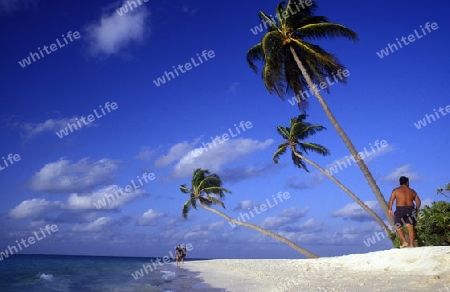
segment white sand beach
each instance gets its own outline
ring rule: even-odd
[[[394,249],[363,254],[354,254],[336,257],[327,257],[316,259],[295,259],[255,260],[227,259],[186,262],[182,267],[192,271],[199,272],[205,283],[215,288],[224,288],[229,292],[252,291],[394,291],[423,291],[450,292],[450,247],[420,247],[417,248]]]

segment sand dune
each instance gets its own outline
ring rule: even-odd
[[[450,247],[422,247],[418,248],[394,249],[363,254],[355,254],[343,256],[314,259],[286,260],[215,260],[187,262],[183,267],[200,273],[205,282],[215,288],[224,288],[229,292],[252,291],[394,291],[425,291],[450,292]]]

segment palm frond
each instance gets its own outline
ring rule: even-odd
[[[309,39],[332,38],[344,37],[353,41],[358,41],[359,39],[357,33],[350,29],[342,25],[333,23],[326,22],[324,23],[313,23],[305,25],[295,30],[295,34],[298,38],[305,39]]]
[[[277,132],[281,135],[284,140],[288,140],[289,138],[290,129],[286,127],[277,126]]]
[[[303,169],[307,172],[309,172],[305,163],[302,159],[295,155],[296,150],[294,148],[293,151],[291,153],[292,160],[295,166],[296,166],[301,169]],[[300,153],[299,153],[300,155],[302,154]]]
[[[330,151],[325,147],[319,144],[314,143],[302,142],[297,144],[305,154],[309,152],[313,152],[321,155],[326,156],[330,154]]]
[[[285,142],[279,145],[277,150],[273,155],[272,160],[273,158],[274,163],[278,164],[280,156],[286,153],[288,146],[289,148],[289,143],[287,142]]]
[[[191,191],[190,189],[185,186],[185,184],[181,185],[180,186],[180,191],[184,193],[190,193]]]
[[[189,211],[190,211],[191,207],[191,201],[189,200],[185,202],[183,206],[182,213],[182,217],[185,219],[187,219]]]
[[[246,56],[247,62],[251,69],[256,73],[258,72],[258,68],[255,64],[256,61],[262,61],[264,56],[263,54],[262,45],[263,44],[259,43],[248,50]]]
[[[278,28],[276,24],[267,14],[262,11],[259,11],[258,16],[259,14],[260,19],[264,26],[266,26],[268,31],[270,32],[273,31],[278,30]]]

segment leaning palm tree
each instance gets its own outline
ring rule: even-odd
[[[293,92],[300,107],[304,110],[307,105],[308,89],[312,91],[325,111],[327,117],[340,136],[361,169],[381,207],[389,221],[393,226],[393,219],[389,216],[387,203],[376,182],[363,160],[359,158],[358,152],[349,138],[338,122],[320,93],[317,84],[321,84],[319,88],[328,90],[330,79],[339,82],[346,82],[345,67],[332,55],[319,46],[308,41],[323,38],[329,38],[342,37],[357,41],[357,34],[352,30],[342,25],[330,22],[323,16],[315,16],[314,11],[317,7],[314,3],[308,6],[303,3],[301,9],[299,0],[289,0],[287,4],[281,1],[276,10],[277,19],[272,19],[265,13],[260,10],[259,15],[262,22],[267,26],[268,30],[262,38],[261,42],[252,47],[247,53],[247,63],[256,73],[258,69],[254,61],[263,61],[262,76],[266,87],[271,95],[276,93],[282,100],[288,92]]]
[[[274,163],[278,163],[280,156],[286,153],[287,149],[291,149],[292,160],[294,165],[309,172],[305,163],[306,162],[313,166],[342,189],[345,192],[378,223],[387,234],[391,233],[388,227],[378,215],[353,193],[338,180],[328,172],[313,161],[304,156],[309,152],[314,152],[324,156],[329,155],[329,150],[323,146],[315,143],[306,142],[302,142],[310,136],[315,134],[320,131],[327,129],[320,125],[312,124],[305,122],[306,114],[302,114],[297,117],[290,120],[290,127],[284,127],[278,126],[277,129],[278,133],[282,136],[285,141],[279,145],[277,150],[273,156]]]
[[[249,223],[237,221],[223,213],[211,207],[213,205],[219,205],[225,209],[225,204],[220,200],[225,197],[225,193],[232,193],[227,189],[222,187],[222,182],[219,176],[215,174],[210,174],[209,171],[201,169],[195,169],[193,176],[191,189],[181,184],[180,189],[182,193],[190,194],[190,198],[185,203],[183,207],[182,214],[183,218],[187,219],[188,214],[191,208],[197,209],[197,205],[199,205],[203,208],[220,216],[225,219],[238,225],[249,227],[266,235],[268,235],[288,245],[300,253],[301,253],[309,258],[318,258],[318,256],[302,248],[293,242],[275,233]]]

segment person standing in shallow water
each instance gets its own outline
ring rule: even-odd
[[[400,248],[409,247],[414,247],[414,243],[416,235],[414,228],[417,222],[417,213],[420,208],[421,201],[417,193],[413,189],[409,188],[409,178],[404,176],[399,178],[400,187],[395,188],[392,193],[388,205],[389,211],[389,215],[395,218],[395,229],[402,242]],[[401,227],[406,225],[408,232],[410,243],[406,240],[404,232]],[[395,212],[392,211],[393,201],[396,201],[396,208]]]
[[[182,258],[182,249],[180,245],[178,245],[177,247],[176,245],[175,251],[176,265],[179,266]]]
[[[184,263],[185,258],[187,255],[187,251],[185,246],[184,245],[181,247],[182,251],[181,263]]]

